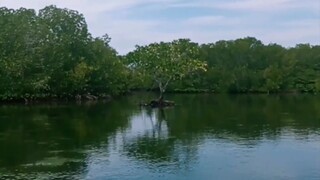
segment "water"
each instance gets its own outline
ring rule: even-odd
[[[174,108],[158,109],[146,109],[136,106],[143,99],[149,99],[155,96],[151,94],[140,94],[105,103],[33,105],[29,106],[21,105],[14,105],[0,106],[0,179],[140,179],[236,179],[297,179],[316,180],[320,179],[320,97],[311,95],[283,96],[251,95],[168,95],[167,99],[174,100],[178,105]]]

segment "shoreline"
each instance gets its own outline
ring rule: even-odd
[[[60,104],[72,102],[73,103],[80,103],[95,102],[102,101],[109,102],[117,96],[105,95],[99,95],[83,94],[85,95],[65,96],[49,96],[45,97],[35,96],[31,98],[13,98],[4,100],[0,100],[0,105],[15,104],[23,104],[27,105],[38,104],[52,104],[50,103],[56,104]]]
[[[81,103],[104,102],[109,102],[119,97],[134,95],[136,93],[158,93],[158,91],[154,89],[146,90],[137,89],[129,92],[123,93],[120,95],[110,96],[112,95],[93,95],[89,94],[70,96],[50,96],[44,97],[20,98],[15,98],[4,100],[0,100],[0,105],[17,104],[21,105],[22,104],[26,105],[39,104],[56,104],[73,103],[77,103],[81,104]],[[223,95],[282,95],[318,95],[317,93],[313,92],[286,91],[278,92],[264,92],[260,91],[242,92],[218,92],[202,89],[187,89],[183,90],[179,89],[169,90],[165,94],[200,94]]]

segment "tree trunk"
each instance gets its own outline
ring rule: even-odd
[[[162,90],[160,90],[160,95],[158,101],[159,105],[162,106],[164,101],[164,91]]]
[[[174,106],[176,104],[172,101],[170,101],[164,100],[164,95],[166,88],[168,84],[171,79],[171,78],[164,84],[163,85],[161,81],[157,81],[157,82],[159,86],[159,98],[157,100],[153,100],[149,103],[145,104],[141,104],[139,105],[145,106],[149,106],[154,108],[157,107],[161,108],[164,107],[170,106]]]
[[[160,105],[162,101],[163,103],[165,89],[164,88],[162,85],[161,81],[159,84],[159,87],[160,95],[158,100],[159,102]]]
[[[169,81],[170,82],[172,78],[171,76],[165,83],[164,81],[164,85],[161,80],[157,80],[159,87],[160,95],[158,100],[159,102],[159,104],[163,104],[164,100],[164,94],[168,85]]]

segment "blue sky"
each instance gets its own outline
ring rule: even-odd
[[[111,44],[120,54],[124,54],[133,49],[135,45],[143,45],[160,41],[169,41],[180,38],[189,38],[195,42],[204,43],[215,42],[219,40],[230,40],[244,37],[251,36],[263,41],[265,44],[274,43],[280,44],[286,47],[291,47],[301,43],[309,43],[313,45],[320,45],[320,0],[0,0],[0,6],[5,6],[11,8],[16,8],[23,7],[37,9],[53,4],[59,7],[73,9],[83,13],[86,18],[91,33],[95,36],[100,36],[106,33],[110,35],[112,39]]]

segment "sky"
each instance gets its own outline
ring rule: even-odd
[[[85,16],[91,34],[95,37],[101,36],[107,33],[112,39],[110,44],[122,55],[134,49],[136,45],[146,45],[150,43],[164,41],[170,41],[181,38],[188,38],[195,42],[202,43],[213,43],[220,40],[233,40],[238,38],[251,37],[255,37],[266,44],[272,43],[276,43],[286,47],[293,47],[297,44],[304,43],[308,43],[312,45],[320,45],[320,0],[0,0],[0,7],[12,8],[16,9],[21,7],[30,8],[38,10],[53,4],[60,8],[66,8],[76,10]]]

